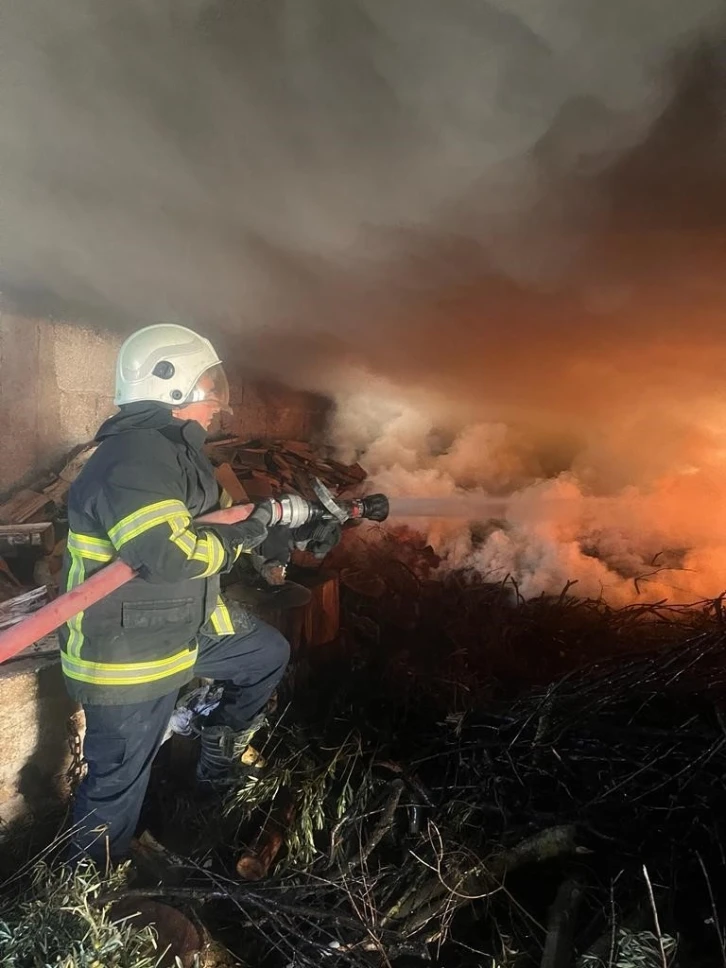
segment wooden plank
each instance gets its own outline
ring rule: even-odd
[[[0,525],[0,551],[8,548],[25,547],[33,547],[41,549],[48,553],[52,552],[55,544],[54,526],[49,522],[39,522],[37,523]]]
[[[273,493],[273,488],[267,480],[252,478],[245,481],[244,486],[247,493],[251,499],[257,499],[271,497]]]
[[[279,479],[275,474],[268,471],[269,470],[251,469],[251,478],[262,481],[266,481],[272,485],[276,485],[279,483]]]
[[[76,454],[62,469],[57,479],[44,489],[43,493],[55,504],[60,504],[64,501],[70,486],[76,479],[87,462],[97,448],[98,444],[89,444]]]
[[[61,471],[58,478],[69,484],[75,480],[89,459],[97,449],[98,445],[94,443],[85,446],[76,454],[71,458]]]
[[[232,499],[233,503],[238,504],[249,503],[249,498],[247,492],[236,474],[229,463],[223,463],[215,469],[216,480]]]
[[[304,615],[302,633],[303,642],[309,647],[323,646],[333,641],[338,637],[340,630],[340,605],[338,575],[322,571],[308,577],[301,583],[310,589],[312,596],[310,603],[304,607]]]
[[[304,442],[287,440],[282,442],[282,449],[287,452],[290,452],[306,460],[313,460],[314,454],[309,444]]]
[[[266,457],[267,451],[259,451],[239,450],[235,456],[235,464],[241,467],[259,469],[267,469],[267,464]]]
[[[53,500],[46,494],[27,489],[21,489],[8,501],[0,507],[0,523],[13,524],[25,523],[49,504]]]
[[[48,592],[46,586],[42,586],[8,600],[0,604],[0,629],[8,627],[19,622],[28,615],[49,602]]]

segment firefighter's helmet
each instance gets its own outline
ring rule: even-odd
[[[197,402],[214,401],[224,410],[229,408],[229,387],[220,359],[210,341],[180,324],[160,323],[139,330],[126,339],[119,352],[117,360],[115,402],[118,406],[137,402],[154,401],[175,409]]]

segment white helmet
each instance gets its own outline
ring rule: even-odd
[[[146,401],[158,402],[173,408],[179,408],[189,403],[202,401],[211,397],[223,404],[223,408],[229,406],[229,388],[219,357],[210,342],[184,326],[162,323],[142,328],[126,339],[117,357],[115,403],[119,406],[130,403]],[[197,383],[204,374],[208,375],[200,388]]]

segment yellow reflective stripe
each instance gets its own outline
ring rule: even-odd
[[[84,637],[82,630],[83,610],[71,618],[67,623],[69,634],[67,645],[67,649],[70,655],[79,656]],[[71,560],[66,586],[66,591],[70,591],[82,583],[85,577],[85,567],[83,559],[76,551],[69,549]]]
[[[61,651],[62,668],[65,675],[77,680],[100,685],[134,685],[153,682],[186,670],[194,666],[198,651],[196,647],[192,649],[185,649],[165,659],[131,663],[106,663],[83,660]]]
[[[195,552],[198,540],[196,535],[185,528],[189,521],[188,517],[185,519],[180,516],[176,516],[169,522],[171,530],[171,541],[179,547],[187,558],[191,558]]]
[[[229,611],[220,595],[217,600],[217,604],[210,617],[211,624],[214,630],[217,635],[227,635],[234,634],[234,628]]]
[[[171,541],[179,547],[188,559],[192,558],[196,549],[197,541],[194,535],[187,531],[177,534],[172,531]]]
[[[109,537],[117,550],[134,538],[163,523],[171,522],[175,519],[184,518],[186,524],[190,521],[191,517],[187,508],[180,500],[166,500],[145,506],[128,515],[109,530]]]
[[[218,572],[224,564],[225,552],[224,546],[219,538],[215,535],[211,533],[207,533],[204,538],[199,539],[197,549],[192,556],[192,560],[198,560],[202,562],[208,562],[208,566],[204,572],[200,575],[195,577],[205,578]]]
[[[232,506],[233,502],[232,498],[226,490],[222,488],[219,501],[221,509],[226,509]]]
[[[225,556],[225,548],[218,536],[210,532],[199,537],[186,528],[190,516],[184,518],[180,515],[175,515],[169,522],[172,531],[171,540],[185,555],[190,560],[198,561],[207,566],[204,571],[193,578],[206,578],[216,573],[223,567]]]
[[[67,547],[71,553],[76,552],[85,558],[101,562],[107,562],[111,560],[115,557],[113,544],[110,541],[92,536],[82,534],[69,530],[67,541]]]

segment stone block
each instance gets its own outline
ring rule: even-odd
[[[0,824],[5,825],[29,813],[40,816],[52,810],[68,795],[64,777],[70,761],[67,724],[76,707],[66,693],[57,656],[24,658],[8,661],[0,667],[0,780]]]

